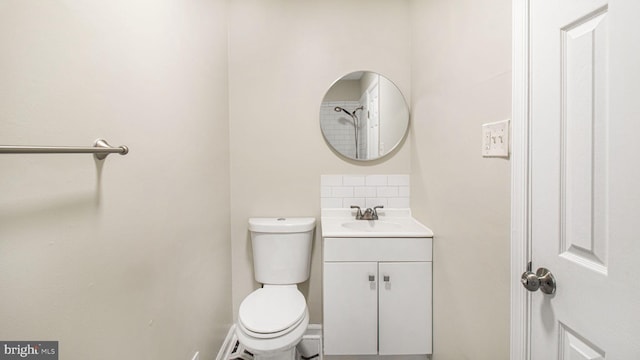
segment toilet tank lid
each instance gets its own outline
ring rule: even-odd
[[[289,218],[282,217],[278,218],[249,218],[249,230],[253,232],[276,233],[288,233],[305,232],[313,230],[315,226],[316,219],[312,217],[291,217]]]

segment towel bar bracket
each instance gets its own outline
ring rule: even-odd
[[[94,143],[94,147],[96,148],[111,149],[118,149],[117,153],[121,155],[126,155],[129,151],[128,147],[123,145],[118,147],[113,147],[109,145],[107,141],[103,139],[97,139]],[[106,158],[111,152],[106,152],[104,153],[94,153],[95,158],[99,160],[102,160]]]

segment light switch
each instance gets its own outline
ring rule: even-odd
[[[482,126],[482,153],[483,157],[509,157],[509,120],[502,121],[484,124]]]

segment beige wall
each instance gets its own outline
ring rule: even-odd
[[[202,359],[213,359],[232,321],[230,285],[228,112],[227,107],[227,10],[224,1],[180,1],[120,0],[110,1],[78,0],[56,1],[2,0],[0,14],[0,144],[90,145],[98,136],[131,147],[129,156],[111,155],[98,170],[91,155],[0,155],[0,340],[59,340],[62,359],[189,359],[200,349]]]
[[[230,7],[229,62],[229,79],[231,162],[231,236],[233,259],[233,294],[234,316],[242,299],[259,285],[254,282],[247,223],[248,217],[271,216],[315,216],[319,221],[320,205],[320,174],[410,173],[410,148],[407,143],[393,157],[365,165],[346,160],[333,153],[324,142],[319,125],[319,108],[325,92],[336,79],[355,70],[375,70],[392,79],[408,97],[410,88],[410,34],[408,1],[369,0],[349,1],[338,0],[322,1],[253,0],[233,2]],[[320,233],[318,228],[315,239],[310,280],[301,286],[307,298],[313,323],[321,323],[321,294]],[[363,31],[361,18],[375,25]]]
[[[434,360],[485,359],[508,359],[509,313],[509,160],[481,158],[481,124],[510,118],[510,89],[511,67],[510,59],[511,9],[509,0],[478,1],[474,0],[411,1],[412,47],[412,109],[411,156],[412,160],[411,199],[414,214],[435,232],[434,251]]]
[[[506,359],[508,352],[509,161],[480,158],[480,124],[510,117],[510,1],[436,0],[424,1],[350,0],[235,0],[227,7],[222,0],[161,3],[144,0],[37,2],[30,0],[6,0],[0,9],[0,143],[86,145],[99,136],[132,149],[128,156],[111,155],[99,170],[89,155],[0,155],[0,291],[0,339],[59,339],[65,359],[149,358],[160,359],[190,359],[196,349],[209,360],[214,356],[243,298],[258,286],[253,279],[247,219],[253,216],[314,216],[319,219],[320,205],[319,183],[321,174],[412,174],[412,203],[415,216],[434,229],[434,360]],[[395,82],[412,106],[411,136],[391,157],[365,164],[340,158],[325,145],[318,123],[318,109],[325,92],[338,77],[356,70],[376,70]],[[308,299],[312,323],[321,323],[320,231],[316,231],[311,279],[301,287]],[[487,274],[498,275],[490,285],[485,280]],[[101,354],[105,343],[118,345]]]

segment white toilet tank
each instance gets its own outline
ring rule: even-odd
[[[280,285],[301,283],[309,279],[310,267],[310,261],[314,228],[315,228],[315,218],[306,218],[249,218],[249,229],[251,234],[253,253],[254,276],[258,283]]]

